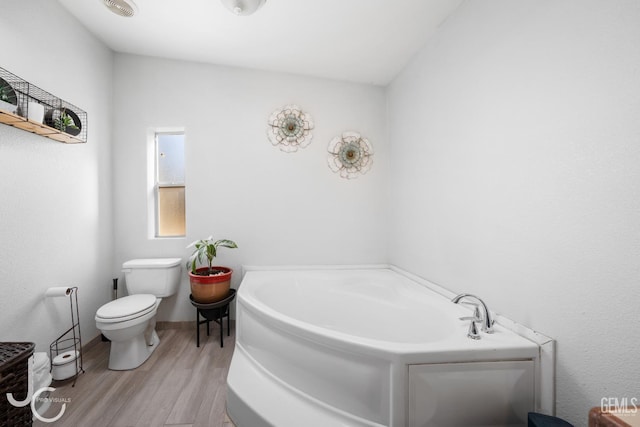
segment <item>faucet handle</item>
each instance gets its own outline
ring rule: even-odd
[[[479,322],[482,321],[482,318],[480,310],[478,306],[476,304],[474,311],[473,316],[467,316],[461,317],[458,319],[463,320],[471,320],[475,322]]]
[[[468,338],[475,340],[479,340],[481,337],[477,327],[476,322],[481,322],[482,320],[481,314],[478,306],[476,306],[474,310],[473,316],[466,316],[458,318],[461,320],[470,320],[470,323],[467,335]]]
[[[478,340],[482,338],[481,337],[478,331],[476,323],[473,319],[470,323],[468,331],[467,337],[474,340]]]

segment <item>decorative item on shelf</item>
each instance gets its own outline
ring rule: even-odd
[[[213,266],[213,260],[216,256],[219,247],[234,248],[238,247],[236,243],[225,238],[214,242],[211,235],[206,239],[195,241],[186,248],[195,248],[188,261],[188,265],[191,291],[194,301],[201,303],[212,303],[224,299],[229,292],[231,278],[233,270],[227,267],[217,266]],[[198,269],[198,264],[204,264],[205,260],[207,265]]]
[[[271,115],[269,119],[267,134],[269,139],[274,146],[278,146],[283,152],[295,152],[300,148],[304,148],[310,144],[312,137],[310,131],[314,126],[313,120],[309,114],[304,112],[296,105],[286,105],[281,109],[274,111]]]
[[[45,110],[44,105],[37,102],[30,101],[28,104],[28,112],[27,114],[28,120],[37,123],[43,123],[44,118],[45,114]]]
[[[11,85],[4,79],[0,78],[0,109],[8,112],[13,114],[17,114],[18,106],[18,101],[16,93],[13,89]]]
[[[45,119],[45,123],[49,126],[73,136],[77,136],[81,131],[81,121],[77,114],[75,114],[72,110],[63,108],[54,109],[48,110]]]
[[[70,113],[72,112],[67,113],[66,111],[63,111],[60,118],[56,119],[55,124],[55,128],[71,135],[76,135],[80,133],[80,128],[76,125]]]
[[[328,163],[331,170],[340,174],[341,177],[349,179],[355,178],[369,171],[373,162],[373,148],[369,141],[356,132],[348,131],[339,136],[335,137],[329,144],[328,149]]]

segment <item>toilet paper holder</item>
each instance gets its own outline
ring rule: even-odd
[[[61,368],[62,363],[55,366],[56,372],[55,380],[66,380],[72,378],[74,379],[72,386],[75,386],[75,382],[79,374],[84,372],[82,358],[82,346],[80,329],[79,312],[77,296],[77,287],[58,287],[54,288],[50,288],[45,292],[46,297],[64,297],[68,296],[69,300],[71,317],[71,327],[64,332],[55,340],[50,344],[50,356],[51,370],[54,371],[54,361],[62,358],[69,359],[69,363],[64,363],[65,367]],[[75,357],[68,357],[69,353]]]

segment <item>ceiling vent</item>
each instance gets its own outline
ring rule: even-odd
[[[104,5],[111,11],[116,14],[120,16],[127,17],[131,17],[136,14],[137,10],[138,10],[136,5],[133,0],[103,0]]]

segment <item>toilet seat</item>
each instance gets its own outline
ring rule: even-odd
[[[144,316],[149,313],[155,310],[157,306],[157,299],[154,295],[148,294],[137,294],[128,296],[109,302],[98,309],[95,317],[96,321],[103,323],[118,323],[123,322]]]

